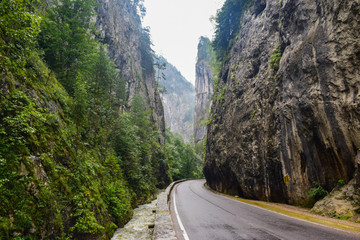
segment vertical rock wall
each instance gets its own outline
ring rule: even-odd
[[[153,110],[153,117],[162,136],[161,142],[164,143],[165,127],[164,112],[160,96],[157,90],[157,85],[155,80],[154,71],[146,73],[143,70],[146,59],[142,56],[141,36],[145,30],[141,27],[141,20],[136,7],[132,1],[126,0],[100,0],[101,3],[97,10],[96,26],[99,32],[99,37],[108,47],[109,56],[113,59],[122,77],[126,80],[127,88],[126,98],[128,103],[130,103],[134,95],[138,94],[142,95],[148,107]]]
[[[210,40],[202,37],[200,40],[198,50],[198,60],[196,64],[196,72],[195,93],[196,91],[195,100],[194,125],[194,140],[195,144],[201,143],[205,140],[206,134],[206,129],[207,121],[211,103],[211,97],[213,93],[213,71],[211,67],[211,62],[209,52],[210,45]]]
[[[243,14],[240,32],[232,47],[221,73],[210,116],[210,123],[208,127],[206,155],[204,172],[209,185],[216,190],[251,198],[299,204],[306,202],[308,193],[313,181],[317,181],[328,190],[332,189],[338,180],[349,181],[353,176],[355,169],[355,157],[360,147],[360,7],[359,0],[288,0],[276,1],[255,1],[254,5]],[[273,61],[278,51],[279,61]]]

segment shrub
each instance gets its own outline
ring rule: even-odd
[[[338,188],[340,188],[344,186],[346,184],[344,180],[338,180],[337,185]]]
[[[279,69],[279,63],[282,56],[279,46],[277,46],[277,47],[273,52],[273,53],[270,58],[270,68],[276,71]]]
[[[222,102],[224,101],[225,92],[226,88],[226,85],[224,85],[219,91],[219,92],[217,96],[217,101]]]
[[[115,219],[117,224],[121,226],[125,224],[131,217],[132,213],[131,202],[131,198],[130,194],[128,190],[121,181],[118,181],[111,183],[107,186],[106,191],[106,195],[105,200],[106,204],[108,207],[109,212]]]
[[[328,195],[328,193],[318,182],[314,181],[313,184],[316,186],[313,188],[311,188],[309,193],[308,198],[317,201],[323,198]]]

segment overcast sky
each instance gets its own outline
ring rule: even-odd
[[[154,45],[153,48],[157,54],[164,57],[180,71],[185,78],[193,84],[195,83],[195,69],[197,50],[197,46],[200,36],[206,36],[211,39],[213,36],[214,27],[210,20],[210,16],[215,16],[217,9],[220,9],[225,0],[144,0],[147,13],[143,21],[143,27],[149,26],[152,39]]]

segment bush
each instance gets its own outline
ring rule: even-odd
[[[346,184],[344,180],[338,180],[337,184],[337,188],[341,188],[342,187]]]
[[[314,181],[313,184],[316,186],[313,188],[311,188],[309,193],[308,198],[317,201],[323,198],[328,195],[328,193],[318,182]]]
[[[279,46],[277,46],[277,47],[273,52],[273,53],[270,58],[270,68],[276,71],[280,68],[279,67],[280,60],[282,56]]]
[[[121,181],[117,181],[109,184],[106,189],[106,195],[105,200],[107,207],[108,205],[108,210],[112,217],[114,217],[118,225],[123,226],[131,217],[132,213],[131,202],[131,198],[130,194],[128,190]]]

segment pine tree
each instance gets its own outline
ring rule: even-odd
[[[50,67],[56,74],[58,78],[71,96],[74,94],[74,86],[79,72],[89,71],[89,62],[92,58],[88,56],[93,56],[96,52],[96,40],[92,37],[94,28],[90,18],[94,15],[94,8],[96,5],[93,0],[63,0],[60,4],[57,0],[51,3],[55,6],[49,9],[49,14],[42,25],[42,30],[40,36],[40,46],[44,49],[45,55],[45,59]]]

